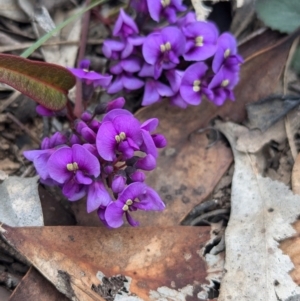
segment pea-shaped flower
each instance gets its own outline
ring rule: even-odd
[[[134,151],[139,150],[139,148],[142,143],[142,135],[139,121],[131,114],[128,111],[120,109],[116,109],[109,112],[105,117],[98,131],[96,139],[96,144],[99,155],[105,160],[110,161],[114,161],[117,153],[121,153],[125,160],[130,158],[134,155]]]
[[[143,45],[143,49],[142,50],[145,61],[149,64],[154,66],[154,78],[156,79],[160,76],[163,69],[171,69],[175,67],[179,62],[179,57],[184,53],[185,47],[185,38],[182,32],[178,28],[174,27],[166,27],[159,32],[151,33],[146,39]]]
[[[57,150],[52,154],[47,163],[47,167],[50,177],[54,180],[63,185],[73,179],[75,179],[78,184],[88,185],[92,183],[92,177],[98,177],[100,174],[100,165],[98,160],[92,153],[82,146],[75,143],[72,147],[63,147]]]
[[[198,62],[188,67],[185,72],[183,76],[180,88],[180,93],[185,102],[191,105],[200,105],[202,97],[203,94],[210,97],[212,93],[208,88],[207,81],[205,77],[208,68],[206,64],[202,62]]]
[[[164,209],[165,205],[157,193],[153,189],[149,187],[145,184],[140,182],[136,182],[127,186],[119,195],[117,201],[110,203],[106,209],[105,214],[105,220],[110,227],[115,228],[120,227],[123,223],[123,214],[125,214],[128,221],[131,226],[137,226],[139,223],[132,218],[129,213],[130,211],[143,210],[149,210],[160,211]]]

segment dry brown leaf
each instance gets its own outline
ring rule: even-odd
[[[17,0],[9,0],[11,1],[4,0],[0,0],[0,15],[12,20],[19,22],[29,22],[29,19],[23,11],[22,11],[17,2]]]
[[[286,138],[286,134],[284,120],[280,120],[266,131],[262,132],[258,129],[250,130],[248,131],[237,139],[236,148],[239,151],[244,152],[255,153],[259,151],[268,143],[273,140],[278,143],[282,143]]]
[[[300,285],[300,221],[298,220],[293,224],[295,231],[296,229],[297,234],[294,238],[288,239],[282,242],[281,244],[281,248],[285,254],[287,254],[291,259],[294,265],[295,266],[293,271],[291,272],[291,276],[295,282],[299,285]],[[298,195],[300,195],[300,155],[299,153],[295,161],[292,173],[292,188],[294,193]]]
[[[12,228],[4,225],[0,230],[2,237],[21,253],[49,280],[54,284],[56,288],[74,301],[105,300],[92,289],[93,284],[100,291],[107,291],[114,281],[112,277],[116,277],[120,284],[118,292],[124,296],[131,296],[128,300],[136,301],[141,300],[147,301],[164,300],[187,300],[194,301],[199,300],[196,295],[202,290],[201,285],[207,284],[205,279],[207,275],[205,262],[201,257],[201,250],[210,238],[210,227],[190,227],[186,226],[168,227],[155,227],[123,228],[115,230],[85,227],[46,227]],[[102,278],[102,287],[98,287],[101,283]]]
[[[225,266],[226,272],[222,280],[219,301],[284,300],[300,300],[300,290],[298,286],[288,274],[293,269],[293,265],[289,257],[283,254],[279,247],[279,241],[292,236],[295,232],[291,225],[297,218],[297,213],[300,209],[300,196],[295,196],[288,187],[282,183],[261,176],[258,171],[256,155],[239,152],[236,148],[236,142],[238,138],[246,133],[248,129],[239,125],[228,122],[217,124],[217,128],[225,134],[232,146],[235,162],[235,169],[232,184],[231,213],[225,236],[226,250],[226,261]]]
[[[55,287],[48,281],[35,269],[32,266],[14,291],[8,301],[32,301],[36,300],[47,301],[68,301],[69,299],[64,296],[64,295],[57,291]]]

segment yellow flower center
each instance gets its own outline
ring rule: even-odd
[[[171,46],[170,42],[166,42],[165,44],[161,44],[160,47],[161,52],[163,53],[167,51],[170,51],[171,50]]]
[[[202,47],[203,45],[204,37],[202,36],[197,36],[195,39],[195,45],[199,47]]]
[[[70,171],[75,171],[79,169],[78,164],[75,162],[67,164],[67,170]]]
[[[226,49],[226,51],[224,53],[224,58],[226,59],[230,54],[230,49]]]
[[[222,81],[221,86],[224,87],[228,86],[228,85],[230,81],[227,79],[226,79]]]
[[[116,139],[117,143],[121,143],[120,142],[125,140],[126,138],[126,134],[123,132],[119,133],[121,134],[115,136],[115,141]]]
[[[193,91],[195,92],[199,92],[201,88],[200,86],[201,82],[200,80],[195,80],[193,83]]]
[[[170,5],[171,0],[161,0],[161,3],[163,7],[166,7]]]
[[[128,199],[122,208],[123,211],[125,211],[129,210],[129,206],[133,204],[133,201],[130,199]]]

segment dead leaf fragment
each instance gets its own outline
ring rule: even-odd
[[[292,236],[295,232],[291,225],[297,218],[300,207],[300,196],[294,195],[287,186],[282,183],[263,177],[257,172],[256,159],[254,155],[246,154],[236,150],[236,138],[243,134],[248,129],[230,122],[216,126],[226,135],[232,147],[235,160],[235,168],[232,185],[231,213],[225,236],[226,248],[226,259],[225,268],[226,272],[222,281],[219,301],[225,301],[279,300],[300,300],[300,290],[298,286],[292,279],[288,273],[294,268],[293,264],[288,256],[283,254],[279,247],[279,241]]]
[[[0,186],[0,222],[13,226],[43,226],[43,217],[42,210],[38,193],[37,188],[37,183],[38,177],[28,178],[12,177],[8,177]]]
[[[56,290],[56,288],[49,282],[35,269],[32,266],[14,291],[9,300],[10,301],[31,301],[35,300],[50,301],[66,301],[70,300]]]
[[[241,152],[255,153],[259,151],[268,143],[272,140],[278,143],[282,143],[286,138],[286,134],[284,120],[281,120],[264,132],[258,129],[247,131],[237,139],[236,145],[236,149]]]
[[[91,288],[106,284],[103,278],[110,280],[121,275],[126,278],[127,289],[119,292],[128,298],[136,296],[145,301],[154,301],[163,300],[156,297],[162,292],[169,294],[169,300],[183,300],[175,297],[184,294],[192,301],[199,301],[197,294],[202,290],[201,285],[206,284],[206,265],[201,256],[201,249],[210,238],[210,227],[190,227],[186,226],[168,227],[156,227],[122,228],[114,230],[86,227],[47,227],[13,228],[3,226],[4,231],[3,238],[12,245],[28,259],[34,266],[64,294],[76,301],[105,300]]]

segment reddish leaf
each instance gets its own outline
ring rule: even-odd
[[[40,104],[51,110],[61,110],[66,106],[68,90],[74,86],[76,81],[74,75],[65,68],[58,65],[41,62],[32,61],[16,56],[5,54],[0,54],[0,82],[6,83],[22,93],[28,96]]]

